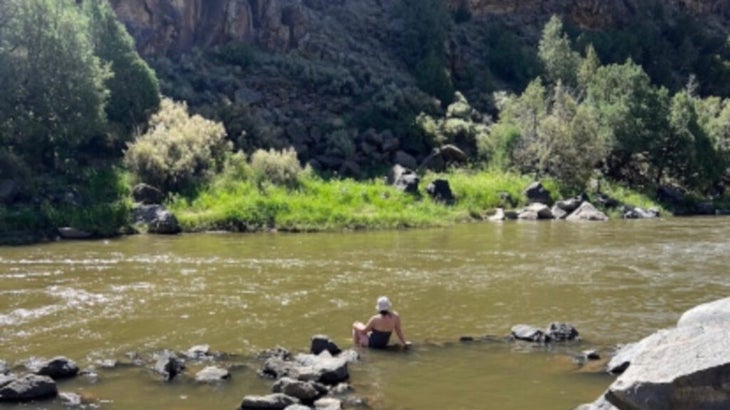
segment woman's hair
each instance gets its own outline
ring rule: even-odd
[[[388,310],[383,310],[379,312],[381,315],[386,316],[390,315],[392,313]]]

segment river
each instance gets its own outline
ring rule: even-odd
[[[147,353],[166,349],[185,350],[194,345],[209,344],[212,350],[235,354],[242,364],[234,369],[231,381],[216,386],[194,384],[189,375],[165,384],[146,369],[132,366],[98,370],[98,379],[79,377],[59,384],[59,389],[88,396],[102,409],[235,409],[244,395],[270,393],[271,381],[258,378],[256,352],[279,345],[296,352],[307,350],[311,335],[326,334],[343,347],[349,347],[351,322],[368,320],[378,295],[388,295],[402,317],[405,334],[414,346],[409,352],[363,352],[361,362],[350,367],[353,387],[375,409],[568,409],[595,399],[613,380],[596,366],[580,367],[568,355],[592,347],[607,356],[615,344],[638,340],[660,328],[672,326],[684,310],[730,294],[730,218],[672,218],[644,221],[612,221],[605,223],[529,222],[482,223],[427,230],[305,234],[199,234],[168,237],[141,235],[101,241],[59,242],[26,247],[0,248],[0,357],[14,367],[33,357],[69,356],[85,369],[104,359],[126,360],[131,352]],[[506,335],[513,324],[524,323],[543,327],[553,321],[570,322],[581,332],[582,344],[561,348],[545,348],[497,342],[459,343],[460,336]],[[0,406],[2,410],[35,408],[64,409],[60,402],[52,401],[26,406]]]

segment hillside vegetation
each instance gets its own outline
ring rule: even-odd
[[[651,1],[628,23],[587,31],[553,16],[539,16],[540,27],[525,25],[507,15],[494,18],[474,15],[467,4],[430,0],[397,0],[386,5],[364,0],[358,14],[339,3],[301,12],[335,19],[309,20],[310,40],[285,51],[250,42],[226,42],[173,54],[139,56],[132,39],[107,0],[6,0],[0,4],[0,137],[0,230],[7,243],[52,238],[57,227],[73,226],[99,236],[115,235],[130,226],[131,185],[142,181],[160,189],[186,229],[282,229],[298,231],[429,226],[478,219],[505,203],[499,193],[508,192],[522,204],[521,189],[536,178],[547,182],[557,197],[610,191],[633,205],[660,206],[657,190],[668,186],[687,195],[682,212],[709,201],[724,205],[730,146],[730,50],[725,34],[706,29],[696,17]],[[457,201],[450,206],[398,191],[383,182],[387,170],[398,161],[416,169],[429,154],[448,143],[459,148],[468,158],[456,168],[421,169],[424,185],[437,178],[449,179]],[[328,36],[337,24],[349,27],[359,38]],[[367,36],[375,23],[383,35]]]

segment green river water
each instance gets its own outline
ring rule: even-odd
[[[672,326],[682,312],[696,305],[730,295],[730,218],[673,218],[647,221],[612,221],[607,223],[521,222],[467,224],[442,229],[316,234],[202,234],[173,236],[135,236],[103,241],[61,242],[26,247],[0,248],[0,358],[17,369],[30,358],[66,355],[85,369],[104,359],[128,360],[128,352],[150,353],[164,349],[185,350],[197,344],[209,344],[212,350],[233,354],[237,363],[230,381],[217,385],[197,385],[192,380],[196,367],[171,383],[163,383],[146,368],[131,366],[97,370],[99,378],[78,377],[58,384],[61,391],[80,393],[102,409],[236,409],[245,394],[269,394],[272,381],[258,378],[256,352],[279,345],[295,352],[306,351],[312,334],[327,334],[342,347],[349,347],[351,322],[369,318],[378,295],[388,295],[402,318],[404,331],[414,348],[407,352],[362,352],[361,361],[349,367],[356,394],[376,409],[571,409],[581,403],[593,401],[614,380],[596,364],[580,367],[569,356],[594,347],[606,358],[615,344],[635,341],[660,328]],[[582,344],[547,348],[498,342],[459,343],[460,336],[506,335],[513,324],[524,323],[543,327],[553,321],[570,322],[581,332]],[[66,408],[59,400],[21,405],[0,405],[0,410]]]

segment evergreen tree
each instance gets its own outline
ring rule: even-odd
[[[115,13],[109,4],[107,0],[85,0],[84,9],[90,20],[90,29],[96,55],[105,63],[109,64],[113,76],[107,79],[106,84],[110,93],[109,103],[106,107],[106,113],[109,121],[119,126],[123,136],[131,136],[134,129],[143,125],[151,114],[159,109],[160,103],[160,94],[158,81],[154,72],[138,54],[134,46],[134,41],[125,28],[117,19]]]
[[[629,60],[625,64],[604,66],[599,68],[588,86],[588,103],[594,106],[598,114],[604,139],[609,144],[610,150],[606,163],[608,175],[635,184],[645,184],[656,179],[647,173],[646,167],[656,163],[663,151],[668,135],[671,135],[668,122],[669,98],[667,90],[653,87],[648,76],[641,67]]]
[[[545,26],[543,30],[541,39],[539,43],[538,55],[544,66],[547,77],[550,82],[555,83],[561,81],[567,86],[572,88],[576,86],[577,82],[576,76],[578,71],[580,56],[572,49],[570,40],[563,30],[563,25],[561,20],[554,14]]]
[[[451,18],[448,8],[443,0],[400,0],[395,8],[396,15],[402,22],[403,27],[398,36],[398,49],[403,59],[413,72],[416,78],[417,83],[422,90],[438,98],[443,106],[450,104],[453,98],[453,86],[447,70],[445,46],[451,24]]]

